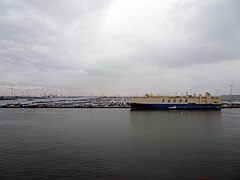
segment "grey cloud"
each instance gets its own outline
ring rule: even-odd
[[[240,58],[239,48],[240,44],[240,0],[193,0],[173,1],[165,23],[166,27],[158,26],[157,16],[151,23],[157,23],[155,31],[160,33],[149,39],[147,28],[139,33],[138,29],[121,33],[114,33],[114,28],[105,24],[109,19],[108,9],[116,0],[74,0],[70,1],[64,0],[23,0],[19,1],[13,0],[0,0],[0,74],[3,85],[14,80],[16,84],[29,86],[34,85],[44,87],[51,86],[64,88],[70,87],[100,90],[108,92],[112,90],[116,92],[126,89],[128,92],[140,89],[148,89],[144,86],[154,87],[161,77],[163,81],[168,81],[164,74],[168,71],[172,71],[172,80],[178,76],[189,76],[183,73],[179,75],[175,69],[187,69],[192,76],[191,68],[201,64],[205,65],[220,64],[229,60],[239,62]],[[141,27],[147,24],[146,19],[139,22]],[[151,3],[144,13],[148,13],[151,9]],[[122,8],[122,14],[116,14],[120,17],[126,12]],[[165,28],[167,32],[162,35],[161,31]],[[122,23],[119,27],[131,25]],[[165,86],[172,85],[165,82]],[[164,36],[162,39],[156,36]],[[229,72],[228,77],[232,78]],[[233,74],[236,76],[238,72]],[[191,77],[197,79],[199,77]]]
[[[198,41],[197,44],[193,43],[194,44],[188,43],[176,44],[168,46],[163,46],[159,45],[156,47],[150,47],[150,48],[145,45],[141,52],[144,52],[138,54],[133,57],[137,61],[143,63],[147,60],[149,65],[150,64],[154,66],[156,65],[167,68],[177,68],[195,65],[196,64],[209,64],[216,63],[221,61],[236,60],[240,60],[240,54],[237,47],[231,48],[233,47],[225,46],[212,46],[206,43],[202,44],[201,45]]]
[[[169,21],[174,24],[174,28],[169,32],[169,42],[159,42],[153,41],[147,42],[143,41],[139,48],[141,53],[132,58],[142,61],[143,62],[147,59],[149,64],[157,65],[164,67],[182,67],[191,66],[195,64],[210,63],[216,63],[221,61],[236,60],[240,60],[240,53],[239,49],[240,43],[240,2],[236,0],[214,0],[210,1],[177,1],[171,10]]]
[[[28,0],[18,1],[4,1],[4,0],[0,2],[0,6],[3,10],[0,17],[0,48],[1,46],[0,56],[2,64],[8,64],[11,72],[11,67],[17,66],[20,68],[24,69],[24,67],[47,68],[61,69],[70,68],[74,68],[71,61],[75,58],[71,56],[72,49],[71,48],[76,45],[79,52],[86,51],[86,35],[90,37],[93,30],[88,27],[98,22],[94,20],[95,16],[89,18],[89,14],[98,12],[107,7],[111,1],[105,0],[100,3],[96,0],[84,1],[65,1],[61,0],[45,1],[32,1]],[[70,33],[75,33],[71,29],[76,27],[75,31],[79,34],[76,35],[77,40],[72,38]]]
[[[5,85],[3,86],[7,85],[5,86],[11,86],[13,83],[7,81],[1,80],[0,83],[0,85]]]
[[[201,40],[212,44],[226,46],[234,47],[240,43],[240,30],[239,32],[240,24],[239,20],[240,16],[239,6],[240,8],[240,2],[236,0],[227,0],[229,1],[223,0],[218,1],[206,1],[202,6],[200,2],[198,6],[199,6],[193,16],[190,20],[186,21],[188,27],[185,27],[189,30],[190,34],[192,30],[198,37],[201,43]]]

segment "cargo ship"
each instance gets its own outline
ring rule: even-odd
[[[150,93],[145,94],[145,96],[140,96],[130,97],[130,102],[132,111],[133,110],[146,110],[151,109],[149,110],[166,109],[220,109],[222,103],[220,97],[216,96],[211,96],[211,94],[207,92],[206,93],[203,97],[200,93],[198,96],[194,95],[176,96],[166,96],[154,95]]]

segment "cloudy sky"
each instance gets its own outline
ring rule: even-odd
[[[125,0],[0,0],[0,95],[10,94],[9,88],[14,84],[14,92],[23,94],[27,91],[38,93],[49,92],[89,94],[132,95],[148,92],[159,94],[185,93],[186,91],[194,93],[203,93],[207,91],[217,95],[230,93],[230,85],[233,81],[233,94],[240,94],[240,0]]]

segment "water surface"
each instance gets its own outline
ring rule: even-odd
[[[224,109],[220,111],[133,111],[127,109],[0,109],[0,179],[30,179],[34,178],[55,179],[173,179],[196,179],[200,177],[206,177],[210,179],[240,179],[240,109]]]

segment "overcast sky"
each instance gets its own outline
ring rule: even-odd
[[[0,95],[9,94],[9,88],[14,84],[15,93],[25,93],[27,89],[33,93],[54,92],[67,93],[72,92],[82,94],[129,95],[144,94],[149,91],[158,94],[180,94],[188,92],[197,93],[208,91],[215,95],[230,94],[230,85],[233,81],[233,94],[240,94],[240,0],[234,0],[0,0]]]

